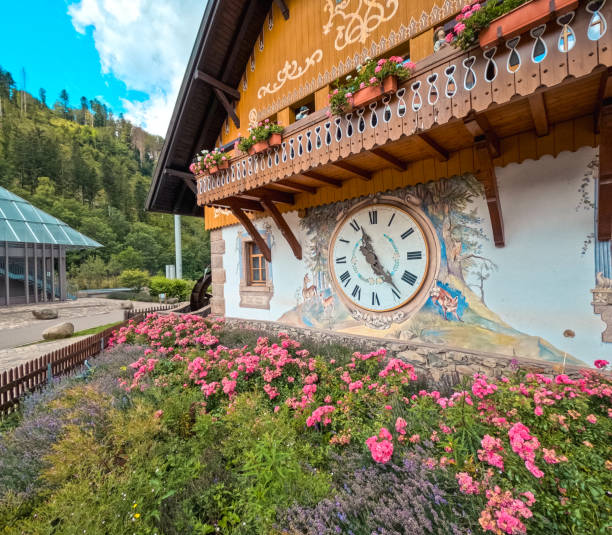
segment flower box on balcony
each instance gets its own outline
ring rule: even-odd
[[[225,170],[229,169],[229,161],[227,160],[223,160],[217,166],[219,170]]]
[[[219,168],[216,166],[212,166],[208,168],[208,171],[211,176],[212,175],[218,172]]]
[[[353,96],[353,107],[361,107],[369,105],[371,103],[381,99],[384,95],[396,92],[398,85],[398,79],[394,76],[388,76],[382,80],[382,84],[368,86],[355,92]]]
[[[269,144],[267,140],[265,141],[261,141],[254,144],[249,150],[249,154],[251,155],[263,152],[269,148]]]
[[[492,21],[488,27],[479,33],[479,42],[482,49],[489,48],[502,41],[510,39],[525,32],[526,30],[544,23],[551,19],[555,15],[559,15],[576,8],[580,0],[532,0],[503,15]]]
[[[281,145],[282,141],[282,135],[279,133],[275,133],[271,134],[268,140],[269,147],[273,147]]]

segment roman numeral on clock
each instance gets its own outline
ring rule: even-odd
[[[378,296],[376,292],[372,292],[372,306],[379,306],[380,304],[380,302]]]
[[[336,263],[341,264],[346,264],[346,256],[344,256],[336,258]]]
[[[373,211],[369,211],[369,218],[370,224],[377,224],[377,210],[371,210]]]
[[[357,298],[359,301],[361,298],[361,290],[359,285],[356,285],[353,290],[352,292],[352,296],[353,298]]]
[[[420,251],[409,251],[411,252],[407,252],[407,260],[411,260],[422,259],[422,252]]]
[[[408,271],[404,271],[402,278],[403,281],[411,285],[414,285],[417,279],[417,276]]]
[[[401,296],[400,295],[395,289],[396,288],[391,288],[392,294],[393,294],[395,298],[399,300]]]
[[[350,275],[348,271],[345,271],[344,273],[340,275],[340,279],[342,283],[343,281],[345,288],[350,283],[351,279]]]
[[[339,241],[347,244],[350,243],[348,240],[341,238],[340,237]]]
[[[391,225],[396,214],[394,213],[393,213],[387,225],[387,226],[391,226]]]
[[[359,231],[360,230],[360,226],[359,225],[354,218],[350,223],[350,225],[355,231]]]
[[[404,239],[408,237],[409,236],[414,233],[414,229],[413,228],[409,228],[409,229],[405,231],[405,232],[401,234],[401,238]]]

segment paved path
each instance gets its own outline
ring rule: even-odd
[[[44,355],[79,341],[88,336],[79,336],[73,338],[30,345],[24,347],[20,347],[0,350],[0,374],[4,371],[8,370]]]
[[[124,313],[120,306],[125,301],[96,298],[88,298],[69,302],[19,306],[17,307],[0,308],[0,372],[48,353],[78,341],[80,337],[19,347],[42,340],[42,332],[49,327],[68,321],[74,324],[75,332],[116,322],[123,321]],[[33,317],[32,309],[49,308],[58,309],[59,317],[54,320],[39,320]],[[135,310],[153,307],[156,303],[133,302]]]

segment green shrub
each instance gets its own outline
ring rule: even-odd
[[[135,269],[125,269],[119,276],[118,280],[121,285],[138,291],[145,286],[149,284],[150,277],[148,272],[143,270]]]
[[[195,283],[194,281],[179,279],[168,279],[162,276],[153,276],[149,282],[151,296],[158,296],[163,293],[168,297],[175,297],[181,300],[188,300],[190,296]]]

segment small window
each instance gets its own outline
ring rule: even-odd
[[[248,284],[254,286],[266,284],[266,261],[260,249],[255,242],[248,242],[247,246],[248,264]]]

